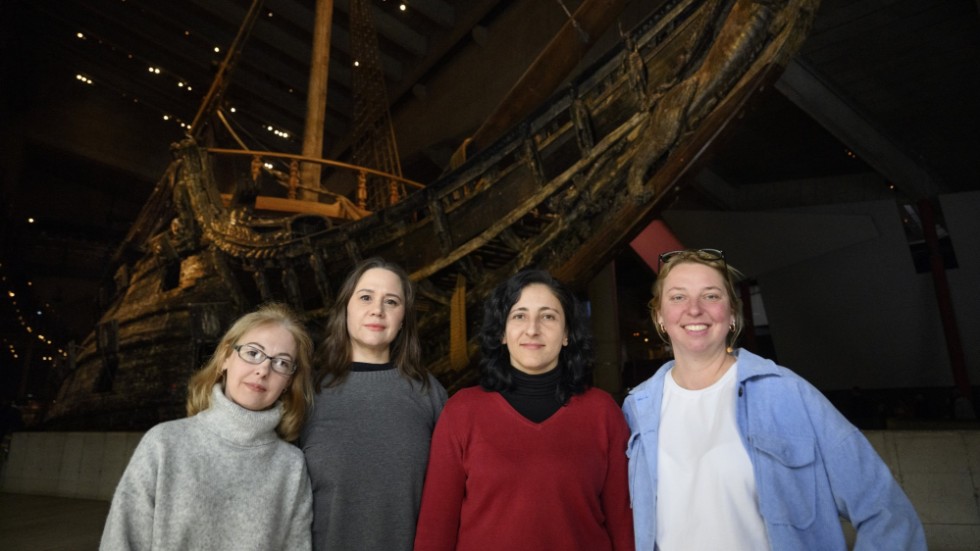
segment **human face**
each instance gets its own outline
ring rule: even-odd
[[[225,359],[221,368],[224,373],[224,391],[226,396],[240,406],[249,410],[258,411],[270,408],[288,388],[292,376],[281,374],[271,369],[271,361],[267,360],[257,365],[248,363],[233,350]],[[250,345],[260,350],[270,357],[283,357],[296,361],[296,343],[291,333],[279,324],[271,323],[255,327],[245,333],[234,345]]]
[[[675,355],[694,354],[710,354],[724,352],[727,346],[726,339],[734,319],[730,298],[727,293],[722,275],[714,268],[699,263],[685,262],[673,267],[664,280],[660,306],[656,322],[662,325],[670,339]]]
[[[523,289],[519,298],[509,312],[502,341],[507,346],[512,367],[529,374],[542,374],[550,371],[557,366],[561,348],[567,344],[567,332],[564,313],[561,303],[546,284],[533,283]]]
[[[401,329],[405,314],[405,306],[404,291],[399,276],[393,272],[382,268],[372,268],[363,273],[355,286],[355,290],[347,305],[347,325],[352,351],[352,360],[371,363],[384,363],[390,360],[390,346]]]

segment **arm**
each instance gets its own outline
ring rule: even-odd
[[[924,530],[912,505],[887,466],[861,432],[852,425],[816,390],[808,388],[804,393],[811,419],[823,427],[817,427],[821,446],[824,450],[825,467],[839,515],[850,520],[856,531],[855,551],[882,549],[916,551],[926,549]]]
[[[645,440],[641,435],[640,413],[636,403],[637,397],[631,394],[626,399],[623,406],[624,415],[631,432],[627,446],[629,487],[636,549],[643,550],[652,550],[654,546],[656,530],[655,522],[656,516],[656,480],[649,475],[656,472],[656,433],[651,434],[652,442],[648,452]]]
[[[414,547],[415,551],[431,551],[454,550],[456,545],[463,499],[465,488],[466,476],[462,461],[462,446],[453,433],[453,411],[442,412],[433,433],[430,449],[430,455],[424,484]]]
[[[630,506],[626,449],[630,432],[622,413],[613,405],[613,410],[610,414],[607,428],[609,456],[607,462],[607,473],[601,497],[603,510],[606,520],[606,528],[615,551],[625,550],[632,551],[635,547],[632,512]]]
[[[312,522],[313,518],[312,507],[312,493],[310,480],[305,461],[302,461],[302,474],[299,485],[296,489],[292,512],[289,519],[289,525],[282,548],[292,550],[308,550],[312,548]]]
[[[155,493],[158,470],[157,460],[153,452],[155,439],[152,432],[145,435],[134,452],[115,490],[100,543],[100,550],[140,550],[152,548],[155,501]]]

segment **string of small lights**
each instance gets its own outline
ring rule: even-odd
[[[0,262],[0,286],[2,286],[4,310],[20,325],[23,331],[22,338],[16,339],[12,336],[3,336],[3,349],[13,361],[21,361],[25,350],[17,348],[41,344],[39,360],[46,362],[53,362],[58,359],[64,359],[68,357],[67,347],[58,341],[60,331],[56,328],[58,316],[50,304],[32,305],[30,293],[34,283],[30,280],[19,282],[9,273],[5,264]],[[39,342],[32,343],[33,339]]]
[[[152,76],[171,79],[176,87],[186,92],[205,89],[209,83],[192,83],[193,79],[187,78],[172,68],[167,68],[156,62],[114,43],[90,30],[79,30],[74,33],[77,40],[100,50],[96,53],[107,53],[120,57],[121,61],[134,64],[134,70],[145,71]],[[97,68],[86,71],[76,72],[73,78],[81,85],[105,89],[113,92],[121,98],[152,110],[165,121],[173,122],[186,131],[190,124],[189,118],[174,113],[158,104],[146,96],[124,88],[122,84],[114,83],[108,78],[100,78],[95,72]],[[283,125],[270,122],[259,122],[258,126],[279,139],[296,142],[297,138],[294,133],[287,131]],[[222,54],[222,46],[213,45],[215,41],[193,33],[189,30],[183,30],[183,39],[195,39],[195,48],[207,47],[215,56]],[[397,10],[403,13],[408,12],[408,4],[404,2],[392,2],[391,6],[397,4]],[[200,99],[198,94],[193,103],[188,103],[189,109],[193,108]],[[275,16],[275,12],[269,11],[264,16],[269,19]],[[228,111],[233,114],[238,112],[237,108],[231,107]],[[356,69],[360,64],[356,59],[351,62]],[[382,0],[382,4],[389,4],[388,0]],[[212,62],[219,63],[220,59],[216,58]],[[295,92],[290,88],[290,94]]]

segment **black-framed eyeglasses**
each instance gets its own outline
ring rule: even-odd
[[[711,261],[721,261],[727,273],[727,264],[724,252],[718,249],[704,248],[706,249],[688,249],[671,251],[660,254],[658,258],[658,273],[662,266],[666,264],[679,255],[685,255],[696,256],[702,260]]]
[[[232,346],[242,360],[250,364],[258,365],[269,359],[272,370],[283,375],[290,375],[294,373],[296,369],[296,364],[291,358],[280,356],[270,356],[260,349],[250,344],[242,344]]]

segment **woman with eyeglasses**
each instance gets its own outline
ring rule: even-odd
[[[312,495],[302,451],[289,442],[296,440],[312,398],[311,367],[312,343],[301,320],[287,307],[273,302],[239,318],[222,337],[211,359],[191,378],[188,389],[187,418],[157,424],[142,437],[115,491],[100,545],[105,550],[198,549],[225,550],[311,549]]]
[[[315,404],[300,441],[313,483],[314,503],[313,545],[316,550],[395,551],[411,549],[427,462],[431,433],[447,397],[444,387],[423,367],[414,307],[414,287],[402,267],[376,257],[360,262],[344,281],[329,315],[317,363]]]
[[[846,420],[817,389],[789,370],[743,349],[733,349],[744,322],[735,282],[742,274],[727,264],[722,251],[706,249],[664,253],[652,292],[651,311],[654,327],[673,352],[674,358],[628,394],[623,407],[632,432],[628,448],[630,485],[638,550],[717,549],[795,549],[846,550],[840,518],[848,519],[856,531],[855,550],[925,550],[924,531],[914,509],[885,464],[859,430]]]
[[[459,390],[449,401],[435,429],[415,544],[415,551],[536,550],[588,551],[632,550],[634,543],[628,495],[625,453],[628,429],[619,407],[609,394],[592,386],[593,349],[585,309],[566,287],[542,270],[522,271],[498,286],[487,300],[481,335],[481,386]]]

